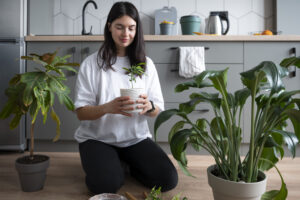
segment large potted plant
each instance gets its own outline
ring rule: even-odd
[[[8,98],[7,102],[1,112],[0,117],[2,119],[8,118],[10,115],[14,115],[9,125],[12,130],[17,127],[22,116],[29,113],[31,117],[30,142],[30,154],[19,158],[14,162],[19,175],[22,190],[27,192],[36,191],[42,189],[46,178],[46,171],[49,165],[49,157],[45,155],[34,155],[34,127],[37,116],[40,110],[43,117],[43,123],[46,123],[48,112],[56,124],[56,135],[52,141],[57,141],[60,136],[60,120],[54,109],[53,105],[55,100],[55,94],[56,94],[60,102],[65,104],[66,107],[70,110],[74,110],[74,104],[69,96],[70,90],[63,82],[67,80],[63,70],[78,72],[72,67],[80,65],[77,63],[68,63],[67,59],[72,56],[66,55],[62,57],[56,55],[56,51],[53,53],[47,53],[43,55],[31,54],[28,56],[23,56],[20,58],[30,61],[34,61],[43,67],[35,70],[37,71],[28,72],[21,74],[17,74],[10,80],[9,85],[5,92]]]
[[[288,75],[287,66],[294,65],[300,68],[300,56],[285,59],[278,65],[270,61],[265,61],[250,70],[240,73],[243,88],[230,94],[226,88],[227,82],[227,69],[220,71],[205,71],[194,77],[192,81],[176,85],[175,92],[181,92],[190,88],[199,88],[199,92],[190,94],[190,101],[180,104],[178,109],[171,109],[161,112],[157,118],[154,125],[155,139],[159,126],[177,114],[181,119],[174,124],[169,133],[169,143],[172,154],[186,175],[191,175],[187,168],[187,160],[185,150],[189,143],[196,150],[202,148],[208,151],[215,161],[215,165],[208,167],[208,181],[213,190],[215,200],[256,199],[287,199],[287,189],[282,176],[275,164],[284,156],[284,145],[286,144],[293,157],[300,138],[300,99],[294,97],[300,90],[292,91],[287,91],[281,79]],[[240,152],[242,136],[241,121],[243,110],[248,98],[251,103],[251,112],[243,114],[250,115],[251,130],[244,130],[250,132],[250,140],[249,149],[244,158],[240,156]],[[273,167],[277,169],[281,179],[282,184],[280,189],[264,193],[266,186],[266,175],[262,172]],[[214,114],[213,120],[206,119],[200,114],[198,119],[193,120],[188,116],[200,102],[210,103]],[[287,120],[292,121],[293,131],[289,132],[285,129]],[[201,88],[212,87],[215,93],[202,92]]]
[[[141,78],[144,75],[145,71],[142,65],[145,65],[145,63],[138,63],[140,64],[130,66],[129,68],[123,67],[129,77],[129,80],[131,84],[131,88],[121,88],[120,90],[121,96],[129,96],[131,100],[136,100],[141,97],[139,96],[144,93],[144,89],[142,88],[134,88],[134,82],[136,82],[136,78],[139,77]],[[135,109],[131,111],[127,111],[125,112],[133,113],[137,113],[142,111],[142,109]],[[129,105],[136,107],[137,105],[135,102],[133,105]]]

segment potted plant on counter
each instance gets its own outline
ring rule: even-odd
[[[220,71],[205,71],[194,77],[192,81],[176,85],[175,92],[181,92],[190,88],[199,88],[199,92],[190,94],[190,101],[180,104],[178,108],[166,110],[160,113],[155,122],[154,129],[156,139],[158,127],[176,114],[181,119],[174,124],[169,133],[169,142],[172,155],[178,162],[185,174],[191,175],[187,168],[187,160],[185,150],[189,143],[196,150],[203,148],[211,154],[215,161],[215,165],[208,167],[207,171],[209,184],[212,188],[215,200],[256,199],[286,199],[287,195],[286,185],[278,169],[275,165],[284,155],[284,145],[286,144],[293,157],[300,138],[300,99],[293,96],[300,94],[300,90],[290,91],[285,89],[282,78],[288,75],[287,66],[294,65],[300,68],[300,58],[293,57],[282,60],[281,67],[270,61],[265,61],[253,68],[240,74],[244,88],[229,94],[227,87],[227,69]],[[243,114],[250,116],[251,129],[243,131],[250,132],[250,142],[248,151],[243,159],[240,154],[242,136],[241,119],[247,98],[251,103],[251,112]],[[273,167],[277,169],[282,182],[281,189],[264,193],[266,188],[266,175],[262,172]],[[210,121],[201,115],[194,121],[188,116],[200,102],[210,103],[214,116]],[[293,131],[287,131],[285,127],[288,120],[292,121]],[[200,91],[206,87],[210,87],[216,92],[212,93]]]
[[[17,74],[10,80],[9,85],[5,92],[8,98],[7,102],[1,112],[0,117],[2,119],[8,118],[10,115],[14,115],[10,123],[10,128],[12,129],[16,128],[19,124],[21,117],[27,113],[29,113],[31,117],[30,142],[30,151],[29,155],[18,158],[15,163],[16,168],[19,173],[20,182],[23,191],[27,192],[36,191],[42,189],[45,181],[46,171],[49,165],[49,157],[45,155],[34,155],[34,127],[37,116],[40,110],[43,117],[43,123],[46,123],[48,112],[56,124],[56,135],[52,141],[57,141],[60,136],[60,120],[53,107],[56,94],[60,102],[64,104],[70,110],[74,110],[74,106],[73,102],[69,96],[70,90],[63,82],[67,80],[63,70],[77,72],[73,67],[80,65],[77,63],[68,63],[67,59],[72,56],[68,55],[61,57],[56,55],[56,51],[53,53],[47,53],[43,55],[31,54],[28,56],[22,56],[21,59],[35,62],[42,66],[42,69],[36,69],[36,71],[28,72],[21,74]]]
[[[134,83],[132,82],[136,82],[136,78],[139,76],[140,78],[144,75],[145,71],[143,67],[142,66],[146,64],[144,63],[138,63],[140,64],[130,66],[130,68],[123,67],[123,68],[126,72],[130,78],[129,79],[129,80],[131,84],[131,88],[121,89],[120,90],[121,96],[129,96],[131,100],[136,100],[141,97],[139,96],[144,93],[144,89],[142,88],[134,88]],[[137,113],[142,111],[142,109],[135,109],[131,111],[127,111],[125,112],[133,113]],[[136,102],[135,104],[129,106],[137,106]]]

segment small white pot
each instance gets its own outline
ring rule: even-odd
[[[211,187],[213,191],[214,200],[260,200],[262,195],[266,190],[267,178],[265,174],[263,172],[259,171],[259,175],[262,179],[261,181],[257,182],[250,183],[240,182],[236,182],[223,179],[212,174],[211,172],[215,169],[216,165],[211,165],[213,166],[208,167],[207,172],[208,178],[208,182]]]
[[[120,89],[120,92],[121,96],[128,96],[131,98],[129,99],[135,101],[142,98],[139,97],[139,96],[144,93],[144,89],[142,88],[133,88],[129,89]],[[132,107],[132,105],[135,109],[131,111],[125,111],[128,113],[138,113],[142,111],[142,109],[136,109],[137,106],[142,104],[134,103],[136,104],[129,105],[129,107]]]

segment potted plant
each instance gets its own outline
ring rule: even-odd
[[[198,151],[201,147],[206,150],[214,157],[215,165],[208,167],[208,181],[213,190],[215,200],[240,199],[260,199],[263,193],[262,199],[285,199],[287,195],[287,188],[279,171],[275,165],[284,155],[284,147],[286,143],[293,157],[300,138],[300,99],[294,97],[300,90],[292,91],[287,91],[281,79],[288,75],[287,66],[294,65],[300,68],[300,57],[293,57],[282,60],[280,66],[270,61],[265,61],[250,70],[241,73],[241,80],[244,87],[233,94],[228,92],[226,88],[227,82],[227,69],[220,71],[205,71],[194,77],[192,81],[176,85],[175,92],[181,92],[190,88],[199,88],[199,92],[190,94],[190,101],[180,104],[179,108],[166,110],[160,113],[155,122],[154,129],[156,139],[158,127],[176,114],[181,119],[175,123],[169,133],[169,142],[172,155],[178,162],[185,174],[192,176],[187,168],[187,160],[185,150],[188,144]],[[243,109],[248,98],[251,103],[251,113],[243,113],[251,116],[251,130],[244,130],[250,132],[250,142],[248,151],[242,160],[240,150],[242,137],[241,120]],[[265,170],[276,167],[282,182],[280,190],[275,190],[265,193],[266,183]],[[201,101],[211,104],[214,115],[213,119],[209,120],[200,115],[197,120],[191,120],[189,115]],[[293,127],[293,133],[285,130],[287,120],[291,120]],[[212,87],[217,93],[208,93],[200,90],[206,87]]]
[[[7,118],[11,115],[14,115],[9,125],[12,130],[17,127],[22,116],[29,113],[31,117],[30,142],[30,154],[17,159],[15,163],[16,168],[19,173],[20,182],[23,191],[29,192],[39,190],[43,188],[46,175],[46,171],[49,165],[49,157],[45,155],[34,155],[34,127],[36,118],[40,110],[43,117],[43,123],[46,123],[48,112],[57,125],[56,128],[56,135],[52,141],[57,141],[60,136],[60,120],[53,107],[56,94],[60,102],[65,104],[66,107],[70,110],[74,110],[74,104],[69,96],[70,90],[63,82],[67,80],[63,70],[78,72],[72,67],[80,65],[76,63],[68,63],[67,59],[72,56],[68,55],[61,57],[56,55],[57,51],[53,53],[47,53],[43,55],[31,54],[28,56],[22,56],[21,58],[29,61],[33,61],[41,65],[43,69],[36,69],[36,71],[28,72],[21,74],[17,74],[10,80],[9,85],[5,92],[8,97],[8,99],[0,114],[0,118],[3,119]]]
[[[131,84],[131,88],[121,89],[120,90],[121,96],[129,96],[131,100],[136,100],[141,97],[140,96],[142,93],[143,95],[144,89],[142,88],[134,88],[133,83],[134,82],[136,82],[136,79],[139,75],[140,79],[145,72],[144,68],[142,66],[146,64],[144,63],[138,63],[138,64],[130,66],[129,68],[123,67],[124,71],[125,70],[129,77],[129,80]],[[133,113],[137,113],[142,111],[142,109],[135,109],[131,111],[127,111],[125,112]],[[135,104],[129,106],[137,106],[136,102]]]

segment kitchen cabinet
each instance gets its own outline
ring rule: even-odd
[[[255,66],[257,66],[260,62],[269,60],[274,62],[274,63],[278,64],[285,58],[292,56],[299,56],[300,48],[300,42],[249,42],[245,43],[244,50],[245,60],[244,67],[245,71],[250,69]],[[295,68],[296,72],[296,77],[285,77],[284,81],[285,87],[289,90],[300,90],[300,69]],[[249,115],[251,107],[250,104],[250,100],[248,99],[245,109],[244,131],[244,135],[243,140],[247,144],[250,140],[250,115]],[[288,129],[292,130],[291,124],[289,124]],[[293,52],[293,48],[296,50]],[[300,95],[297,96],[300,97]]]
[[[195,88],[179,93],[174,92],[176,85],[185,82],[193,80],[180,77],[178,72],[179,66],[179,47],[194,46],[202,46],[206,47],[205,54],[205,64],[207,70],[222,70],[229,67],[228,74],[228,85],[229,91],[234,91],[240,89],[241,83],[240,85],[239,73],[243,71],[243,64],[244,60],[243,53],[243,42],[192,42],[146,42],[146,55],[152,59],[156,66],[159,77],[165,104],[165,109],[178,108],[179,104],[189,101],[189,95],[193,92],[205,91],[206,92],[216,92],[215,90],[206,88],[200,90]],[[209,105],[205,103],[200,103],[197,108],[190,116],[192,120],[196,120],[199,118],[206,118],[210,120],[213,118],[213,111]],[[161,126],[158,130],[157,140],[160,142],[164,142],[168,141],[168,134],[172,126],[180,118],[176,116],[171,118],[170,120]],[[150,130],[153,134],[155,119],[149,119],[148,122]]]

